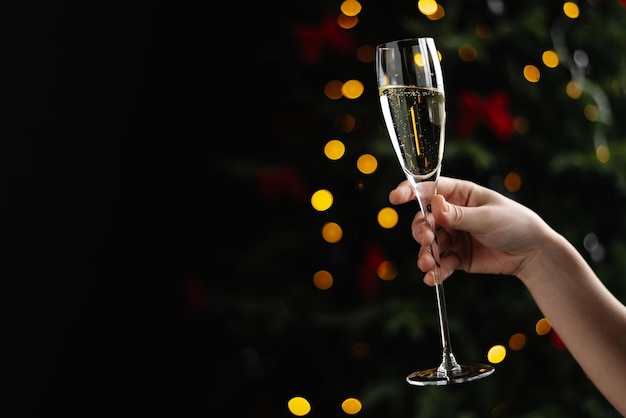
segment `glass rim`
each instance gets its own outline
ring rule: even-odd
[[[430,39],[434,41],[434,37],[430,36],[420,36],[416,37],[411,37],[395,40],[384,42],[377,45],[376,48],[381,48],[385,46],[386,45],[394,44],[407,43],[417,43],[418,41],[419,40]]]

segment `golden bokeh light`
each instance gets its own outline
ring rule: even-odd
[[[394,280],[397,276],[397,268],[394,262],[387,261],[383,261],[378,265],[377,270],[377,274],[380,279],[387,281]]]
[[[348,16],[342,13],[337,18],[337,22],[340,27],[344,29],[352,29],[358,24],[359,20],[357,16]]]
[[[604,163],[608,162],[610,158],[610,152],[609,148],[605,145],[599,145],[596,149],[596,158],[597,158],[599,162]]]
[[[424,60],[422,54],[418,53],[416,54],[415,54],[413,58],[416,65],[420,67],[423,67],[424,65]]]
[[[358,170],[364,174],[370,174],[376,171],[378,165],[378,161],[373,155],[369,154],[362,154],[357,160],[357,166]]]
[[[437,8],[435,12],[433,14],[427,15],[426,16],[429,20],[434,21],[436,21],[442,19],[445,15],[445,9],[440,5],[442,4],[437,4]]]
[[[361,12],[362,8],[361,3],[355,0],[346,0],[341,4],[340,8],[341,12],[347,16],[355,16],[359,14]]]
[[[538,321],[537,322],[535,326],[536,333],[539,335],[544,335],[548,334],[551,330],[551,324],[548,319],[544,317]]]
[[[314,273],[313,278],[313,283],[315,287],[321,290],[326,290],[332,287],[333,283],[333,277],[331,273],[325,270],[321,270]]]
[[[386,229],[390,229],[396,226],[398,222],[399,218],[397,211],[391,207],[385,207],[379,211],[377,216],[377,220],[380,226]]]
[[[343,132],[346,133],[352,132],[355,128],[357,124],[357,120],[352,114],[340,114],[335,117],[334,122],[335,126]]]
[[[506,190],[512,193],[518,192],[521,187],[522,183],[522,181],[521,177],[518,173],[514,172],[509,172],[505,177],[504,182],[504,186]]]
[[[495,345],[489,349],[487,356],[489,362],[496,364],[502,362],[506,356],[506,348],[502,345]]]
[[[324,189],[321,189],[315,192],[314,192],[311,198],[311,203],[314,209],[321,212],[328,210],[332,206],[333,202],[333,197],[332,193],[328,190]]]
[[[599,110],[597,106],[593,104],[589,104],[584,107],[584,111],[583,112],[586,118],[590,121],[594,122],[598,120],[599,116]]]
[[[563,4],[563,11],[566,16],[572,19],[578,18],[580,13],[578,5],[576,3],[569,1],[568,1]]]
[[[538,68],[535,66],[530,64],[525,66],[523,70],[523,74],[526,80],[533,83],[538,82],[540,78],[540,72]]]
[[[308,400],[302,397],[293,397],[288,401],[287,405],[289,410],[293,415],[298,416],[304,416],[308,414],[311,410],[311,406]]]
[[[366,63],[370,63],[374,61],[375,59],[375,47],[371,45],[363,45],[358,48],[357,49],[356,53],[357,59],[361,62]]]
[[[324,87],[324,95],[330,99],[335,100],[340,99],[343,95],[342,90],[343,82],[335,80],[328,81]]]
[[[327,158],[331,160],[337,160],[343,157],[345,153],[346,148],[343,142],[337,139],[332,139],[325,144],[324,149],[324,153]]]
[[[471,62],[476,60],[478,55],[477,51],[474,46],[467,44],[463,44],[465,45],[461,45],[458,49],[458,55],[460,59],[466,62]]]
[[[434,0],[418,0],[417,5],[417,9],[423,14],[427,16],[435,14],[437,11],[438,5],[436,1]]]
[[[363,83],[358,80],[350,80],[345,82],[342,88],[342,92],[345,97],[349,99],[354,99],[358,98],[362,95],[364,91],[364,87]]]
[[[570,98],[575,99],[579,99],[581,96],[583,91],[581,85],[573,81],[569,81],[566,86],[566,93]]]
[[[522,333],[514,333],[509,339],[508,344],[510,349],[514,351],[518,351],[524,348],[526,344],[526,335]]]
[[[542,61],[547,67],[551,68],[555,68],[559,65],[559,60],[558,56],[556,52],[552,50],[547,50],[543,52],[542,57]]]
[[[347,414],[350,415],[354,415],[361,411],[362,407],[361,403],[358,399],[354,398],[348,398],[343,401],[341,406],[343,411]]]
[[[337,243],[342,239],[343,235],[343,231],[340,225],[334,222],[328,222],[322,226],[322,235],[323,239],[329,243]]]

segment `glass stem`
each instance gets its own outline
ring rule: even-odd
[[[433,270],[434,276],[435,289],[441,341],[443,351],[441,364],[438,369],[443,372],[452,372],[460,370],[460,366],[457,362],[452,352],[447,313],[446,303],[442,278],[440,272],[440,255],[434,220],[430,210],[430,204],[424,214],[427,222],[432,230],[435,237],[430,247],[435,262],[435,266]]]

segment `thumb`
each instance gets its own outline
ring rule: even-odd
[[[467,230],[468,225],[466,225],[466,207],[455,205],[446,201],[443,195],[438,195],[434,196],[431,202],[431,208],[436,224],[448,229]]]

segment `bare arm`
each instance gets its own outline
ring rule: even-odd
[[[549,319],[554,329],[590,379],[609,401],[622,415],[626,416],[626,399],[624,391],[626,387],[626,307],[611,294],[572,245],[561,236],[552,231],[544,240],[535,258],[527,263],[518,276],[527,287],[542,313]]]
[[[626,397],[623,392],[626,385],[626,307],[610,293],[578,252],[567,240],[552,229],[534,212],[496,192],[470,182],[442,177],[439,184],[439,193],[430,204],[437,224],[442,227],[437,232],[441,252],[441,272],[444,280],[456,269],[479,273],[515,275],[524,283],[540,309],[586,374],[607,399],[622,415],[626,416]],[[421,270],[427,272],[424,278],[425,284],[434,285],[431,271],[435,264],[428,247],[435,237],[424,222],[422,214],[418,212],[412,224],[413,237],[422,245],[417,262]],[[391,204],[401,204],[415,198],[409,182],[402,182],[389,196]]]

